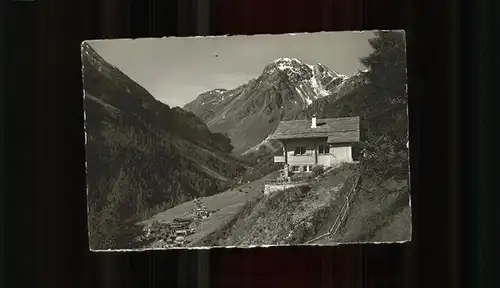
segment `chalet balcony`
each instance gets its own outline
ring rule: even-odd
[[[285,156],[274,156],[274,162],[277,163],[284,163],[285,161]]]
[[[313,155],[308,154],[304,155],[298,155],[290,156],[288,159],[288,164],[292,166],[296,166],[295,165],[299,166],[308,165],[312,165],[316,164],[316,157]]]

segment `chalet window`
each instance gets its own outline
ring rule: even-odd
[[[318,146],[318,154],[329,154],[329,145],[327,144],[323,144]]]
[[[294,151],[294,155],[305,155],[306,153],[306,148],[304,147],[296,147]]]
[[[308,166],[303,166],[303,170],[304,172],[308,172],[309,170],[308,171]]]
[[[299,166],[292,166],[292,171],[295,172],[299,172]]]

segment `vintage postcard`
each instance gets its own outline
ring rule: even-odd
[[[141,39],[89,40],[81,44],[85,112],[88,221],[89,246],[92,251],[295,245],[336,245],[345,243],[402,242],[411,240],[411,216],[405,31],[365,31],[361,32],[330,32],[269,35]]]

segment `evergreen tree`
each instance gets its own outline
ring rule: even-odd
[[[371,109],[374,112],[369,119],[375,137],[386,134],[391,137],[393,141],[401,141],[406,138],[407,128],[407,106],[408,102],[407,91],[405,36],[403,32],[387,31],[380,31],[376,33],[376,37],[368,40],[374,50],[368,57],[361,59],[361,63],[369,69],[368,75],[370,82],[369,86],[374,101],[370,101]]]
[[[91,232],[91,247],[97,249],[107,249],[119,247],[122,248],[128,248],[132,247],[136,237],[140,235],[140,227],[135,227],[134,223],[127,223],[127,218],[130,214],[128,197],[131,193],[129,180],[125,171],[120,170],[117,177],[114,180],[110,192],[106,198],[106,204],[102,210],[98,213],[93,209],[94,205],[90,205],[91,209],[89,212],[89,229]]]
[[[392,177],[405,179],[408,175],[408,152],[406,145],[408,138],[408,121],[407,108],[408,100],[406,88],[406,64],[405,41],[404,32],[382,31],[376,33],[376,37],[369,41],[374,50],[369,56],[361,60],[362,64],[369,68],[370,104],[371,112],[365,121],[364,125],[369,131],[369,136],[365,141],[365,155],[363,163],[364,172],[382,181]]]

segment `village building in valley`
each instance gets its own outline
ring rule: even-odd
[[[351,117],[324,119],[318,119],[314,116],[309,120],[303,120],[281,121],[270,139],[277,140],[283,144],[283,155],[279,156],[275,156],[274,163],[283,163],[285,167],[288,167],[287,172],[297,173],[302,172],[311,172],[314,166],[319,165],[326,167],[332,167],[342,163],[346,163],[353,162],[352,149],[353,144],[359,141],[360,136],[359,121],[359,117]]]

